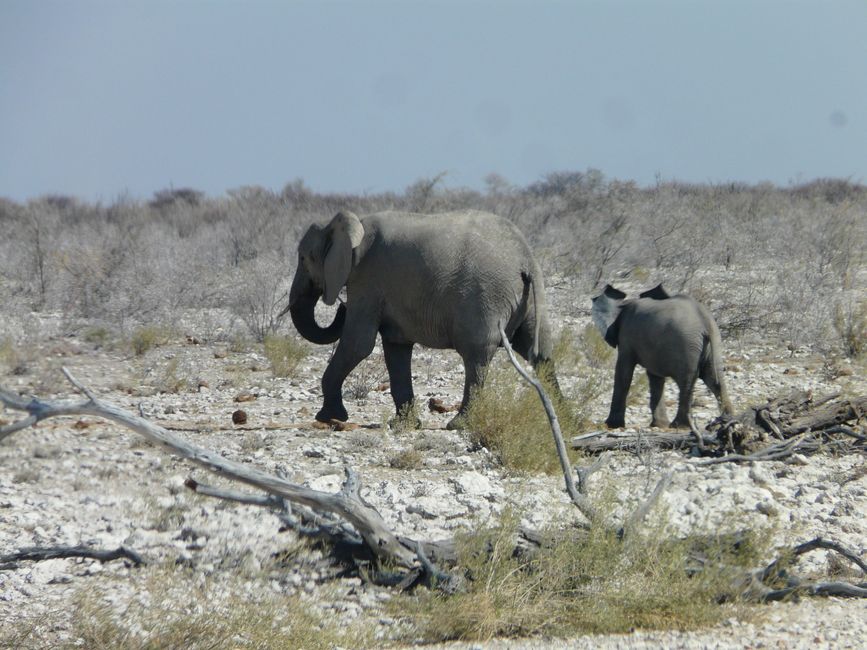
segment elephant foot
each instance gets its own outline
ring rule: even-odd
[[[348,414],[346,410],[342,405],[328,407],[323,406],[314,418],[318,421],[328,423],[334,420],[345,422],[348,420]]]
[[[676,417],[670,424],[670,428],[677,429],[691,429],[691,425],[688,417],[685,418],[681,417]]]
[[[605,421],[605,425],[610,429],[621,428],[625,428],[625,420],[623,417],[619,417],[609,416]]]
[[[668,418],[661,419],[657,419],[653,418],[649,426],[652,428],[665,428],[668,426],[665,421]]]

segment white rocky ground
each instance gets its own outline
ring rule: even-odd
[[[72,393],[58,370],[62,364],[106,400],[172,427],[192,442],[317,489],[338,490],[346,465],[359,470],[364,486],[362,494],[400,534],[429,539],[441,538],[516,503],[531,527],[574,516],[558,476],[506,477],[486,450],[469,450],[467,434],[442,429],[449,416],[423,412],[424,430],[396,434],[382,427],[392,411],[389,393],[372,390],[364,400],[347,399],[351,420],[363,426],[348,432],[323,431],[311,425],[320,400],[318,381],[329,351],[315,348],[293,380],[272,378],[266,360],[253,351],[233,352],[227,343],[209,343],[215,333],[212,318],[185,327],[185,332],[206,342],[158,346],[140,359],[62,335],[62,327],[51,319],[32,317],[3,323],[0,335],[43,342],[28,355],[24,373],[0,375],[0,386],[49,398]],[[373,617],[385,638],[394,622],[381,608],[387,592],[361,585],[357,579],[329,580],[302,556],[285,566],[274,566],[272,555],[293,546],[292,533],[277,533],[278,520],[262,509],[219,502],[192,494],[181,485],[191,473],[206,482],[218,482],[199,470],[142,442],[138,435],[96,418],[52,420],[0,442],[0,555],[23,547],[89,543],[105,549],[127,544],[157,567],[193,566],[192,580],[208,579],[234,594],[297,593],[321,609],[348,620],[361,616]],[[642,454],[608,453],[603,470],[591,478],[592,486],[616,486],[623,510],[648,494],[664,471],[674,471],[674,480],[662,498],[673,524],[684,532],[756,525],[773,532],[775,546],[786,546],[818,536],[833,538],[865,557],[867,541],[867,459],[862,455],[796,457],[788,462],[702,467],[679,452],[649,452]],[[562,647],[862,647],[867,636],[867,601],[823,600],[767,605],[756,623],[729,622],[714,629],[687,633],[637,631],[628,635],[571,639]],[[23,564],[18,570],[0,572],[0,629],[10,629],[27,616],[39,619],[49,638],[62,641],[68,637],[76,594],[100,590],[117,612],[146,596],[146,568],[128,568],[121,562],[62,559]],[[788,350],[781,344],[728,342],[725,354],[733,400],[739,409],[794,388],[867,395],[864,367]],[[418,349],[414,358],[416,395],[458,401],[463,377],[459,359],[454,353]],[[584,328],[588,316],[565,290],[554,290],[554,306],[558,326]],[[375,353],[347,384],[377,386],[385,372]],[[801,572],[829,575],[840,568],[826,553],[815,552],[800,564]],[[695,416],[703,425],[715,414],[716,404],[703,387],[698,391]],[[422,452],[421,468],[392,468],[390,459],[410,448]],[[483,647],[551,648],[553,640],[490,642]],[[650,419],[643,405],[628,410],[627,421],[636,427]],[[233,427],[230,414],[238,407],[248,411],[248,425]],[[607,412],[607,394],[592,409],[600,423]],[[185,384],[179,393],[159,393],[177,379]],[[252,401],[234,402],[240,393],[249,393]],[[11,421],[16,414],[0,411],[0,420]],[[666,394],[673,413],[675,393]]]

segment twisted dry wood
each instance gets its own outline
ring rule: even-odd
[[[359,498],[357,480],[350,480],[348,488],[336,494],[312,490],[223,457],[215,452],[199,447],[177,437],[144,419],[99,399],[88,389],[80,384],[65,367],[63,372],[71,383],[89,399],[85,401],[45,401],[34,398],[25,398],[0,388],[0,399],[8,408],[29,413],[25,419],[0,428],[0,439],[49,418],[65,415],[88,415],[101,417],[118,423],[142,435],[152,442],[218,475],[251,485],[266,492],[314,509],[335,514],[352,524],[376,557],[404,567],[415,567],[418,559],[414,550],[406,546],[391,532],[375,509]]]
[[[17,569],[23,561],[37,561],[66,558],[79,558],[94,559],[104,563],[119,559],[129,560],[134,566],[146,564],[140,555],[127,547],[122,546],[112,550],[102,550],[82,545],[76,546],[38,547],[27,547],[12,553],[0,556],[0,570],[10,570]]]

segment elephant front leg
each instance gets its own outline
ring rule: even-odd
[[[466,416],[472,394],[482,385],[490,362],[496,350],[496,344],[461,354],[464,361],[465,371],[465,382],[462,401],[458,413],[447,425],[447,429],[457,429],[464,428],[466,424]]]
[[[625,426],[625,414],[627,398],[633,375],[635,366],[635,362],[630,355],[619,352],[616,363],[613,392],[611,405],[609,415],[604,423],[610,428],[619,428]]]
[[[323,404],[315,419],[326,423],[332,420],[346,421],[349,417],[342,400],[342,389],[346,378],[357,365],[372,352],[375,341],[376,329],[366,328],[362,330],[357,329],[345,328],[336,350],[323,375],[322,382]]]
[[[383,350],[385,363],[388,371],[391,394],[396,408],[396,418],[405,420],[410,417],[415,417],[415,422],[408,423],[418,428],[422,425],[417,417],[411,415],[414,398],[411,370],[411,360],[413,348],[413,344],[401,344],[393,343],[383,340]]]
[[[647,374],[650,392],[650,409],[652,414],[651,427],[666,427],[669,421],[663,397],[664,391],[665,377],[653,374],[648,371]]]

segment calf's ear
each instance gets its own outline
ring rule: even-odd
[[[656,300],[663,300],[667,299],[671,297],[669,293],[664,289],[662,282],[656,286],[639,294],[639,298],[650,298]]]
[[[614,300],[622,300],[626,298],[626,294],[607,283],[604,289],[603,294],[607,297]]]

